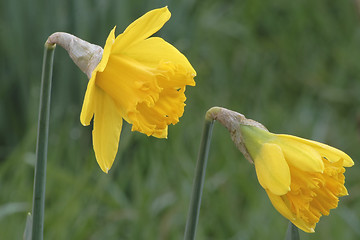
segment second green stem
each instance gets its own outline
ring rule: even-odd
[[[199,215],[202,195],[206,169],[211,140],[213,126],[214,120],[209,118],[207,113],[205,118],[205,122],[203,130],[202,138],[198,158],[195,173],[193,186],[191,198],[190,206],[186,223],[185,231],[184,240],[191,240],[195,239],[196,228],[197,226]]]

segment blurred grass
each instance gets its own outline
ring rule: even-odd
[[[56,30],[69,32],[93,43],[103,46],[110,29],[116,24],[118,34],[130,23],[148,10],[168,5],[173,17],[158,34],[185,53],[197,71],[197,87],[187,89],[187,104],[185,113],[179,124],[170,127],[168,140],[148,138],[144,135],[130,132],[130,126],[125,124],[121,137],[119,152],[113,167],[108,175],[102,173],[95,160],[91,144],[91,127],[83,128],[78,120],[87,81],[86,76],[79,71],[61,48],[56,49],[51,115],[46,198],[45,239],[182,239],[204,114],[208,108],[217,105],[238,111],[265,124],[273,132],[288,133],[324,142],[343,150],[353,157],[356,165],[346,172],[346,182],[350,195],[341,199],[339,207],[331,212],[331,216],[322,218],[314,234],[301,234],[301,239],[360,239],[360,170],[356,160],[360,158],[359,135],[360,69],[359,65],[360,35],[359,5],[357,0],[345,1],[318,0],[287,1],[283,0],[263,1],[259,0],[227,1],[204,0],[164,1],[109,1],[81,0],[76,1],[15,0],[0,2],[0,233],[0,239],[21,239],[26,220],[26,212],[31,209],[35,144],[43,45],[47,37]],[[288,223],[272,206],[257,181],[254,170],[234,147],[226,130],[215,124],[198,230],[197,239],[283,239]]]

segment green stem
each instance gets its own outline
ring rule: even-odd
[[[47,151],[48,145],[49,117],[50,107],[51,91],[52,77],[53,61],[55,46],[57,45],[45,43],[41,85],[38,130],[37,139],[35,172],[34,179],[33,202],[33,206],[32,213],[33,211],[32,232],[32,240],[43,240],[44,218],[45,192],[46,174]]]
[[[300,240],[299,232],[297,227],[289,221],[289,223],[287,231],[285,240]]]
[[[201,200],[204,182],[207,163],[208,155],[210,147],[211,138],[214,120],[209,117],[209,114],[206,114],[201,143],[197,162],[194,179],[191,199],[190,206],[186,223],[185,233],[184,240],[193,240],[195,237],[196,229],[200,210]]]

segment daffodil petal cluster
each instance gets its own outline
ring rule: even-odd
[[[289,135],[278,134],[274,134],[262,129],[253,126],[241,125],[240,128],[243,140],[247,150],[254,161],[256,172],[259,182],[266,191],[274,207],[285,217],[305,232],[313,232],[317,223],[322,215],[328,215],[331,209],[337,208],[339,197],[348,195],[347,189],[344,185],[345,181],[344,173],[346,167],[351,167],[354,163],[348,155],[337,149],[321,143]]]
[[[132,125],[132,131],[138,131],[150,136],[161,138],[167,138],[168,124],[176,124],[183,115],[186,97],[184,93],[187,85],[194,87],[195,83],[193,79],[197,74],[185,56],[178,51],[175,47],[158,37],[150,37],[162,27],[169,19],[171,15],[168,9],[164,7],[150,11],[129,25],[123,33],[115,37],[115,28],[110,32],[105,45],[101,61],[93,71],[87,87],[80,118],[82,125],[89,125],[93,118],[93,144],[96,158],[102,170],[106,173],[111,168],[117,152],[123,119]]]

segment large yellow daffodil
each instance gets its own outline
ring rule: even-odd
[[[184,92],[187,85],[194,86],[195,71],[185,56],[174,47],[159,37],[149,37],[162,27],[171,15],[168,9],[164,7],[150,11],[135,21],[121,34],[115,38],[115,27],[109,34],[100,62],[92,73],[87,87],[80,119],[83,125],[89,125],[93,117],[93,145],[97,161],[104,172],[108,172],[112,165],[117,152],[123,119],[132,124],[132,130],[141,132],[147,135],[166,139],[168,124],[176,124],[183,114],[186,98]]]

